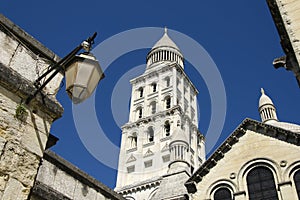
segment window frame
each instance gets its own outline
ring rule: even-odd
[[[157,111],[157,107],[156,103],[157,105],[156,101],[152,101],[150,104],[151,112],[151,114],[155,114]]]
[[[153,126],[149,126],[147,129],[147,143],[151,143],[154,142],[154,131]],[[151,133],[150,131],[151,129]]]
[[[295,187],[295,191],[298,198],[300,199],[300,177],[299,178],[299,184],[298,182],[299,186],[298,188],[297,186],[297,182],[296,184],[295,176],[298,175],[299,172],[299,177],[300,175],[300,169],[299,169],[295,171],[292,177],[293,182]]]
[[[170,87],[170,77],[166,76],[168,77],[165,77],[165,83],[167,84],[165,84],[167,88]]]
[[[216,199],[215,197],[216,193],[220,191],[220,190],[224,190],[224,189],[228,191],[230,195],[230,200],[233,200],[234,198],[232,190],[229,186],[225,185],[221,185],[223,186],[220,186],[215,189],[214,190],[212,194],[212,199],[215,200],[224,200],[223,198],[221,199]]]
[[[143,118],[143,108],[140,106],[136,108],[136,113],[137,119],[139,119]]]
[[[165,99],[165,107],[166,109],[170,109],[171,107],[171,97],[170,96],[166,96]]]
[[[157,92],[157,83],[153,82],[151,85],[151,88],[153,93]]]
[[[139,87],[138,90],[138,98],[140,98],[144,97],[144,88],[143,87]]]
[[[277,178],[275,173],[274,175],[274,171],[269,167],[264,165],[258,165],[254,166],[250,169],[248,171],[245,177],[247,194],[248,194],[248,198],[249,200],[258,198],[256,196],[252,196],[252,197],[249,195],[258,195],[258,192],[260,191],[255,191],[255,193],[254,194],[250,193],[249,188],[249,174],[253,172],[253,170],[258,170],[258,168],[262,169],[263,168],[269,171],[270,175],[272,176],[272,180],[268,180],[270,181],[274,181],[272,182],[274,185],[274,189],[277,199],[278,200],[279,198],[278,190],[277,185],[276,178]],[[260,180],[255,184],[261,184],[259,185],[261,188],[262,184],[263,182]],[[265,192],[266,190],[262,188],[261,189],[261,192]],[[262,177],[259,177],[259,178],[260,179]],[[264,175],[266,174],[264,173],[263,173]],[[268,186],[270,184],[269,182]],[[260,173],[258,174],[260,175]],[[263,196],[263,193],[262,194]]]
[[[169,120],[166,120],[164,123],[164,135],[165,137],[169,137],[171,134],[171,125]],[[168,125],[168,130],[166,126]]]

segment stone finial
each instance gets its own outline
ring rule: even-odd
[[[265,94],[265,92],[263,88],[261,88],[261,93],[264,94]]]
[[[164,31],[166,35],[168,31],[168,30],[166,26],[165,26]]]

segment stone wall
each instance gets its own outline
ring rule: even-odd
[[[123,199],[123,197],[85,173],[80,170],[76,167],[60,157],[54,153],[50,151],[46,151],[44,155],[43,161],[38,173],[36,184],[34,185],[33,192],[30,199],[33,200],[58,200],[62,199],[87,200],[106,200],[110,199],[112,200]]]
[[[0,15],[0,199],[10,200],[27,199],[35,180],[36,175],[40,164],[40,160],[43,155],[49,134],[51,123],[62,115],[63,110],[59,103],[55,100],[55,96],[46,95],[42,98],[41,94],[28,105],[21,105],[26,99],[35,89],[33,82],[39,75],[45,71],[50,64],[58,60],[57,56],[33,38],[2,15]],[[49,93],[54,94],[59,87],[63,75],[58,75],[45,90],[44,94]],[[24,113],[17,117],[17,108],[23,108]]]
[[[273,174],[277,193],[280,199],[285,200],[298,199],[294,181],[294,175],[300,166],[299,158],[300,154],[299,149],[298,134],[289,132],[282,129],[274,128],[249,122],[254,124],[253,130],[247,130],[237,129],[216,151],[201,168],[193,176],[186,184],[189,192],[194,193],[191,199],[212,199],[215,191],[223,187],[228,188],[235,200],[244,200],[249,199],[247,180],[247,175],[251,169],[262,166],[268,168]],[[190,185],[194,181],[195,187],[195,191]]]
[[[300,61],[300,7],[300,1],[296,0],[267,0],[268,5],[270,9],[272,16],[280,37],[280,41],[283,51],[287,55],[279,59],[275,59],[273,63],[275,67],[284,67],[288,70],[293,71],[297,79],[299,85],[300,87],[300,69],[299,65]]]

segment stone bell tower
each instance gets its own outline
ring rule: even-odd
[[[161,39],[155,44],[147,56],[147,66],[145,72],[141,75],[131,80],[132,89],[129,120],[122,128],[122,138],[116,191],[122,194],[129,199],[151,199],[155,194],[164,176],[171,172],[177,171],[175,166],[182,166],[187,173],[191,173],[202,164],[205,158],[204,136],[198,131],[197,102],[197,97],[198,91],[184,71],[184,58],[179,48],[170,38],[165,28],[165,32]],[[184,141],[177,140],[184,137]],[[181,165],[178,163],[185,163]],[[180,134],[180,136],[174,136]]]

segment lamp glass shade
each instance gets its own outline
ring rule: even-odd
[[[90,97],[93,92],[102,78],[104,78],[104,75],[100,66],[98,62],[94,56],[90,53],[83,53],[74,57],[66,67],[65,75],[66,79],[66,90],[73,103],[77,104],[82,102],[89,97]]]

